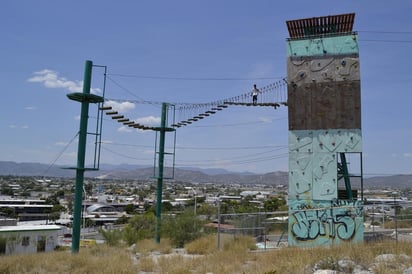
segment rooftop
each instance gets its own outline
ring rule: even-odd
[[[292,20],[286,21],[289,33],[291,39],[296,39],[327,34],[335,34],[352,32],[353,25],[355,16],[355,13],[347,13],[349,14],[332,15],[328,16],[308,18],[304,19]]]
[[[56,230],[60,230],[61,228],[60,226],[54,225],[19,225],[15,226],[4,226],[0,227],[0,232],[9,232],[28,231],[37,231]]]

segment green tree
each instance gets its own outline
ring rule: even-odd
[[[25,197],[25,198],[30,197],[30,192],[28,191],[23,191],[20,195],[20,196]]]
[[[202,215],[206,215],[207,217],[207,219],[211,219],[212,217],[213,216],[217,214],[217,209],[216,207],[209,204],[204,203],[200,205],[197,210],[197,214]]]
[[[58,197],[54,194],[46,198],[45,203],[46,201],[46,204],[56,205],[59,204],[59,197]]]
[[[54,222],[60,218],[60,213],[58,212],[50,212],[48,215],[48,219],[53,222]]]
[[[55,193],[54,197],[55,196],[59,198],[63,198],[65,194],[64,190],[62,189],[60,190],[59,190]]]
[[[172,210],[173,209],[173,205],[169,202],[162,202],[162,212],[168,212]]]
[[[243,213],[254,212],[258,210],[257,208],[257,204],[255,203],[250,202],[255,198],[250,195],[248,195],[241,200],[240,203],[234,204],[236,213]]]
[[[1,189],[1,194],[11,196],[15,195],[14,194],[14,193],[13,189],[7,186],[3,186],[2,191]]]
[[[15,211],[13,208],[5,207],[1,207],[0,210],[0,214],[1,212],[0,216],[4,215],[5,216],[9,218],[16,218],[17,216],[16,212]]]
[[[66,212],[67,210],[64,206],[59,204],[55,204],[55,206],[54,204],[51,210],[51,212]]]
[[[201,236],[202,222],[194,216],[193,211],[189,209],[185,211],[178,215],[170,216],[163,218],[164,221],[162,225],[162,234],[168,238],[170,238],[173,244],[177,247],[184,247],[185,243],[192,241],[197,238]]]
[[[112,246],[116,246],[120,245],[122,237],[122,231],[121,231],[117,229],[109,230],[100,229],[99,232],[103,237],[105,241],[106,244]]]
[[[48,216],[49,220],[54,221],[58,220],[60,217],[61,212],[65,212],[68,210],[65,207],[59,204],[54,204]]]
[[[135,212],[135,206],[132,204],[128,204],[124,207],[126,208],[124,209],[127,214],[134,214]]]
[[[275,211],[279,209],[280,207],[285,205],[286,203],[287,202],[283,199],[281,199],[274,197],[268,200],[264,201],[264,210],[269,212],[271,211]]]
[[[148,213],[141,215],[136,215],[130,218],[128,224],[124,227],[122,236],[124,241],[129,245],[131,245],[142,239],[154,238],[156,219],[155,215],[152,213]]]
[[[115,223],[116,225],[121,224],[127,224],[129,220],[129,217],[125,215],[124,215],[120,217],[115,221]]]

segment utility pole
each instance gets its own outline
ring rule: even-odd
[[[159,144],[159,150],[158,167],[157,186],[156,215],[155,238],[156,243],[160,243],[160,230],[161,222],[162,200],[163,178],[164,165],[165,143],[165,135],[166,131],[174,131],[174,129],[166,127],[167,110],[168,106],[166,103],[162,103],[161,126],[155,130],[160,131]]]
[[[84,79],[83,84],[83,93],[79,93],[79,92],[67,94],[68,98],[75,101],[81,102],[81,110],[79,136],[77,161],[76,174],[75,195],[75,199],[73,217],[72,249],[72,253],[78,253],[80,242],[81,218],[82,202],[83,186],[85,167],[86,141],[87,137],[88,118],[89,106],[90,103],[101,103],[105,100],[103,97],[91,94],[90,93],[92,70],[93,65],[92,61],[87,60],[85,63]]]

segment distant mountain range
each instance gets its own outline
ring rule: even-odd
[[[237,173],[228,171],[224,169],[204,169],[188,167],[186,168],[165,168],[163,176],[166,179],[172,178],[176,181],[190,182],[195,183],[223,183],[256,184],[287,185],[288,179],[288,172],[277,172],[262,174],[256,174],[248,172]],[[0,161],[0,176],[24,176],[47,177],[75,177],[76,173],[74,169],[67,169],[67,166],[50,166],[45,164],[35,163],[19,163],[7,161]],[[85,177],[116,180],[119,179],[149,180],[157,177],[157,171],[152,167],[147,167],[124,164],[119,165],[101,164],[99,171],[89,171],[85,172]]]
[[[243,184],[282,185],[288,185],[288,172],[282,171],[272,172],[264,174],[256,174],[248,172],[232,172],[222,169],[204,169],[188,167],[186,168],[179,168],[173,169],[169,168],[165,168],[164,173],[164,178],[167,179],[173,177],[175,181],[189,182],[194,183],[212,183]],[[51,166],[39,163],[19,163],[8,161],[0,161],[0,176],[24,176],[47,177],[75,177],[76,173],[74,169],[69,169],[65,166]],[[102,164],[99,171],[89,171],[85,172],[85,176],[91,178],[111,179],[115,180],[120,179],[148,180],[153,179],[157,176],[156,171],[153,167],[147,167],[124,164],[118,165]],[[376,176],[376,177],[364,178],[364,188],[401,188],[403,189],[412,187],[412,174],[410,175]],[[355,180],[351,183],[355,186],[359,186],[359,180]]]

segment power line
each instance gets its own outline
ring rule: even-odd
[[[408,35],[412,35],[412,31],[386,31],[373,30],[369,31],[359,31],[357,32],[365,33],[378,34],[382,34],[379,38],[371,39],[364,39],[360,38],[359,41],[362,42],[372,42],[391,43],[412,43],[412,40],[406,39],[378,39],[385,36],[381,36],[383,35],[392,35],[392,37],[395,35],[404,35],[402,36]]]
[[[286,145],[279,145],[277,146],[256,146],[238,147],[181,147],[179,146],[175,148],[179,149],[198,150],[240,150],[259,149],[274,149],[272,148],[281,149],[289,147]]]
[[[359,33],[370,33],[387,34],[397,34],[395,35],[402,34],[412,34],[412,31],[388,31],[372,30],[364,30],[366,31],[360,30],[362,31],[356,31]]]
[[[383,40],[375,39],[361,39],[358,41],[363,42],[375,42],[392,43],[412,43],[412,40],[385,40],[381,39]]]
[[[219,159],[214,161],[208,160],[200,161],[196,161],[196,166],[208,167],[215,166],[220,163],[225,163],[221,165],[241,165],[260,162],[266,162],[272,160],[282,159],[288,157],[288,153],[281,153],[283,154],[279,154],[271,156],[254,158],[247,159],[241,160]],[[194,161],[180,161],[175,165],[178,167],[184,167],[188,165],[193,164]]]
[[[181,149],[186,150],[184,149],[191,150],[239,150],[260,149],[275,149],[286,148],[289,146],[285,145],[275,145],[271,146],[254,146],[234,147],[226,147],[228,146],[222,147],[201,147],[195,146],[197,147],[183,146],[176,146],[176,149]],[[131,144],[110,142],[110,143],[106,142],[102,142],[102,144],[109,145],[119,146],[136,147],[149,148],[153,148],[153,146],[145,145]]]
[[[207,125],[193,125],[190,127],[198,128],[200,128],[205,127],[203,128],[212,127],[227,127],[240,126],[244,126],[261,124],[265,124],[270,125],[270,123],[269,122],[261,121],[252,121],[248,122],[236,123],[225,124]],[[283,120],[287,119],[287,117],[282,117],[280,118],[270,120],[272,121],[276,121]]]
[[[132,96],[138,99],[140,101],[135,101],[135,103],[140,103],[153,104],[151,105],[158,104],[162,104],[159,102],[153,102],[145,100],[141,97],[137,95],[133,92],[126,88],[110,77],[107,76],[108,81],[109,80],[121,89]],[[117,100],[118,101],[127,101],[132,102],[129,100]],[[117,99],[105,99],[108,100],[112,100],[117,101],[115,100]]]
[[[367,178],[365,178],[365,176],[393,176],[404,175],[408,175],[412,173],[364,173],[366,172],[363,173],[365,179],[369,179]]]
[[[78,137],[79,133],[78,131],[73,137],[64,147],[57,155],[55,159],[52,161],[44,172],[44,176],[43,174],[44,177],[54,165],[57,161],[57,160],[61,158],[61,157],[67,149],[73,142],[77,137]]]
[[[153,159],[144,159],[131,156],[121,153],[118,152],[107,148],[105,147],[103,147],[101,148],[113,154],[124,158],[136,160],[151,161],[153,161]]]
[[[145,145],[129,144],[122,143],[106,142],[103,141],[102,144],[109,145],[119,146],[132,147],[136,147],[149,148],[153,148],[153,146]]]
[[[270,156],[262,158],[257,158],[249,159],[241,161],[234,161],[234,163],[241,164],[246,164],[267,161],[271,160],[280,159],[287,157],[288,157],[289,154],[287,153],[281,153],[283,154],[273,155],[275,156]]]
[[[106,74],[108,75],[121,77],[134,78],[148,79],[159,80],[172,80],[193,81],[242,81],[263,80],[276,80],[285,78],[283,77],[253,77],[247,78],[225,77],[181,77],[159,76],[138,75],[126,74],[121,74],[109,73],[111,74]]]
[[[284,153],[266,156],[264,157],[256,157],[266,154],[285,149],[288,147],[284,145],[279,145],[277,146],[267,146],[245,147],[205,147],[201,148],[197,147],[177,147],[177,149],[205,150],[239,150],[262,149],[266,149],[266,151],[262,152],[230,157],[228,158],[220,159],[217,161],[229,161],[234,164],[244,164],[258,162],[267,161],[286,157],[289,153]],[[210,166],[211,161],[209,158],[204,160],[197,160],[177,161],[179,162],[178,166],[183,166],[189,164],[196,164],[196,166]],[[131,159],[145,161],[152,161],[152,159],[145,158],[145,159],[135,157],[131,156],[109,149],[105,147],[101,147],[105,150],[111,153],[121,157]],[[147,146],[135,145],[116,143],[111,143],[110,145],[126,146],[139,147],[149,147]],[[271,150],[267,150],[268,148],[272,148]]]
[[[226,161],[231,160],[231,162],[234,158],[235,162],[241,162],[243,161],[248,162],[256,160],[265,160],[270,159],[273,157],[277,157],[278,155],[282,155],[285,153],[279,154],[278,154],[262,157],[256,157],[258,156],[262,156],[262,155],[275,152],[276,151],[283,150],[286,148],[279,148],[275,149],[268,151],[243,155],[230,157],[222,159],[222,160]]]

